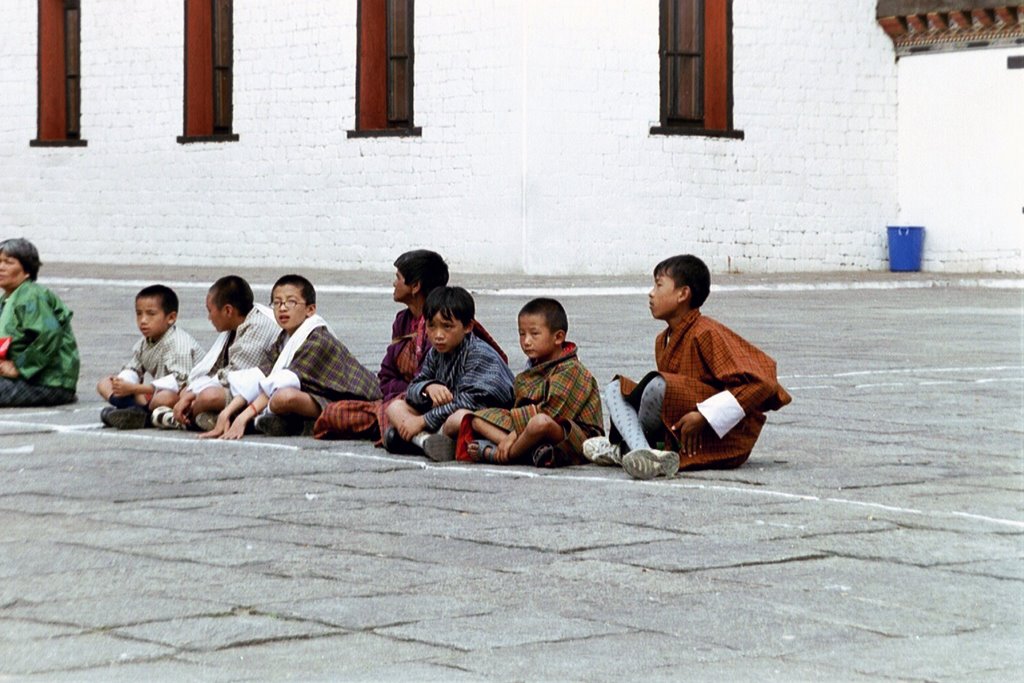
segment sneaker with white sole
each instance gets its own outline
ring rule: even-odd
[[[206,432],[211,431],[216,425],[218,417],[217,413],[210,411],[206,411],[196,414],[193,420],[193,424],[201,431]]]
[[[278,437],[295,436],[302,435],[304,430],[304,424],[301,418],[283,416],[271,413],[266,413],[256,417],[253,424],[256,431],[268,436]]]
[[[153,426],[162,429],[181,429],[182,427],[174,416],[172,407],[162,406],[154,409],[150,416],[150,420]]]
[[[146,409],[140,406],[125,408],[117,408],[112,406],[108,406],[101,411],[101,421],[106,425],[121,430],[129,430],[140,429],[146,427],[149,413]]]
[[[582,446],[583,454],[587,459],[594,463],[599,465],[614,466],[621,465],[622,459],[621,446],[618,444],[612,444],[608,438],[604,436],[599,436],[590,438],[584,441]]]
[[[622,467],[632,478],[648,480],[661,475],[670,478],[675,476],[679,469],[679,454],[672,451],[649,449],[635,449],[622,457]]]
[[[454,461],[456,454],[456,442],[448,436],[440,433],[428,435],[423,441],[422,448],[425,455],[430,459],[436,462],[443,462]]]

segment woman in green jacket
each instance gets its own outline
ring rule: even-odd
[[[57,295],[36,283],[40,262],[37,248],[30,242],[21,237],[0,242],[0,367],[0,407],[56,405],[74,402],[80,365],[76,341],[71,328],[72,313]]]

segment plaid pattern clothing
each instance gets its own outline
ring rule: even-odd
[[[228,372],[256,367],[272,366],[276,353],[271,356],[271,351],[281,331],[280,327],[271,319],[254,307],[231,336],[222,355],[214,365],[211,372],[224,387],[230,386],[227,378]]]
[[[565,341],[561,357],[542,364],[529,367],[517,375],[514,382],[515,403],[512,409],[488,408],[477,411],[473,414],[507,432],[515,431],[521,434],[532,416],[542,413],[552,417],[566,429],[566,438],[556,446],[571,464],[581,464],[587,461],[582,454],[582,444],[585,439],[604,434],[600,393],[596,380],[578,359],[576,344]]]
[[[375,376],[354,358],[345,345],[325,327],[321,326],[312,330],[297,351],[287,368],[298,376],[302,391],[308,394],[323,408],[330,402],[345,399],[375,399],[381,395]],[[272,371],[275,360],[282,350],[288,338],[288,334],[280,330],[279,337],[272,348],[271,359],[259,367],[266,376]]]
[[[154,342],[147,338],[140,339],[134,346],[131,360],[123,366],[122,370],[132,370],[142,379],[148,373],[154,380],[170,375],[174,376],[179,388],[186,383],[193,365],[203,357],[204,351],[195,339],[187,332],[172,325],[159,340]]]
[[[718,321],[702,316],[699,309],[690,312],[677,327],[663,331],[655,340],[656,368],[666,383],[666,396],[662,406],[663,436],[667,448],[679,449],[679,442],[667,427],[677,422],[684,414],[696,410],[696,404],[722,391],[729,391],[744,410],[746,416],[720,439],[710,426],[706,426],[701,436],[703,448],[692,458],[681,453],[680,469],[725,469],[738,467],[747,460],[765,422],[765,411],[780,409],[791,401],[791,397],[777,381],[775,361]],[[620,377],[622,392],[634,406],[638,405],[646,380],[639,383]]]
[[[450,352],[441,355],[431,347],[420,371],[410,384],[406,394],[406,401],[413,409],[419,411],[425,419],[428,430],[437,432],[449,415],[460,409],[474,410],[486,407],[510,407],[514,400],[513,384],[514,378],[506,363],[488,342],[474,335],[466,335],[462,343]],[[444,384],[453,394],[453,402],[435,407],[424,392],[427,386],[436,383]]]

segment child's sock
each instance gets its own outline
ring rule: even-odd
[[[621,435],[629,450],[634,450],[642,448],[650,448],[637,413],[621,393],[619,380],[614,380],[606,387],[605,400],[611,421]]]
[[[431,436],[432,433],[424,431],[412,437],[411,442],[416,446],[421,449],[423,448],[423,444],[427,437]]]

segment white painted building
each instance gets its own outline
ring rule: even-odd
[[[925,271],[1022,272],[1024,71],[1007,68],[1024,44],[897,58],[893,42],[876,20],[876,0],[796,0],[784,3],[708,0],[707,23],[718,5],[732,8],[726,54],[732,95],[729,123],[696,125],[690,134],[664,134],[658,17],[670,0],[489,0],[415,0],[413,115],[394,136],[369,134],[357,116],[357,89],[367,84],[369,21],[359,8],[385,0],[238,0],[233,3],[230,128],[190,133],[186,75],[186,9],[212,0],[9,0],[0,30],[0,221],[3,236],[29,236],[48,261],[178,263],[389,270],[396,254],[422,246],[441,251],[455,271],[543,274],[646,273],[661,257],[685,251],[703,256],[715,272],[863,271],[887,269],[886,224],[926,225]],[[49,67],[39,63],[42,8],[55,3],[80,15],[80,116],[76,139],[45,141],[40,83]],[[703,54],[706,83],[714,55]]]

